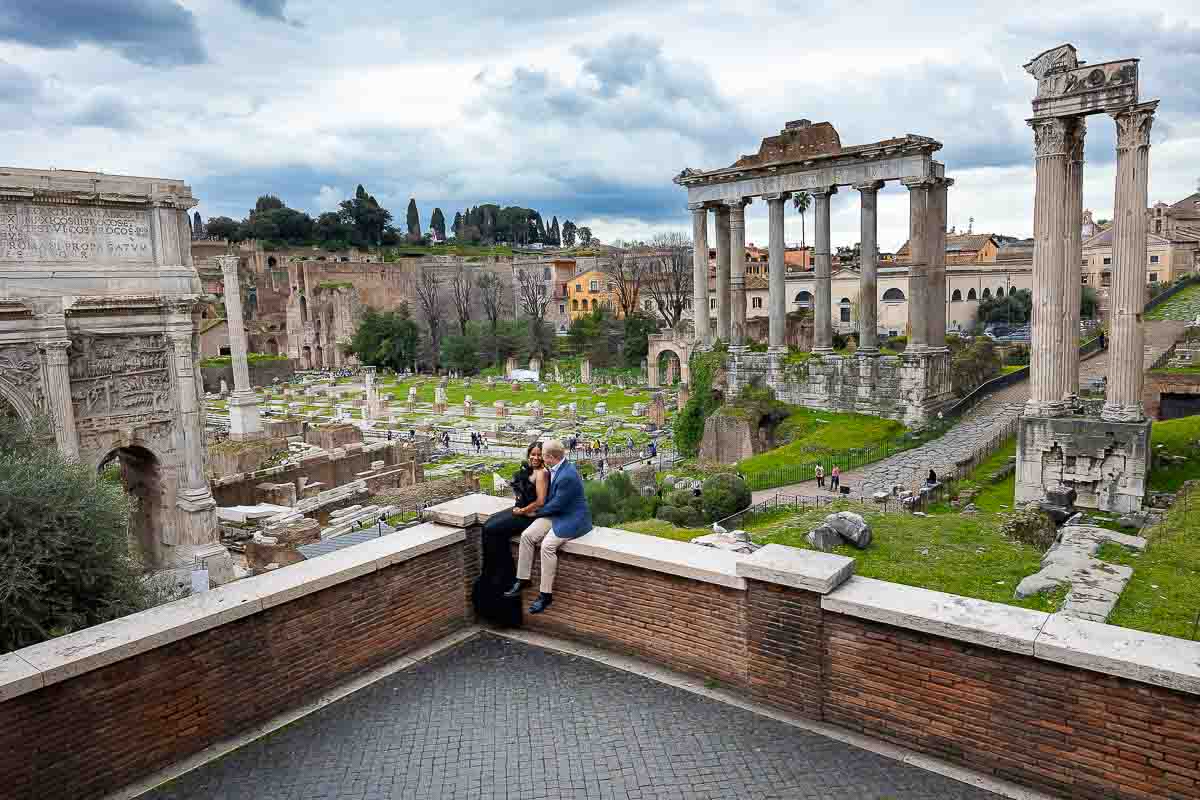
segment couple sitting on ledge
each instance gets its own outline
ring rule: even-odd
[[[511,482],[516,500],[515,508],[492,516],[483,527],[484,558],[482,574],[475,592],[475,605],[482,615],[500,624],[519,624],[521,592],[530,582],[534,551],[540,545],[541,557],[540,594],[529,609],[530,613],[542,613],[552,603],[558,549],[564,542],[583,536],[592,529],[592,521],[580,475],[573,464],[566,460],[566,447],[560,440],[537,441],[528,448],[526,460]],[[514,576],[510,546],[511,537],[520,534],[519,557]]]

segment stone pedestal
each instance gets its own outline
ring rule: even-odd
[[[1146,479],[1150,457],[1150,422],[1110,422],[1095,418],[1062,416],[1058,417],[1023,416],[1019,426],[1016,471],[1016,503],[1036,503],[1045,501],[1048,493],[1065,487],[1076,491],[1075,506],[1119,513],[1127,513],[1141,508],[1146,492]]]
[[[228,408],[230,416],[230,438],[234,440],[250,440],[262,438],[266,435],[262,428],[260,415],[256,396],[251,392],[235,392],[231,397],[228,404]]]

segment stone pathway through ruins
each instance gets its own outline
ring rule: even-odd
[[[941,476],[951,471],[957,461],[985,446],[1007,425],[1020,414],[1029,395],[1029,384],[1027,380],[997,392],[983,401],[943,436],[922,446],[903,452],[842,476],[842,484],[851,488],[851,497],[868,497],[875,492],[889,489],[896,484],[907,485],[923,483],[930,467]],[[1148,368],[1171,347],[1186,326],[1183,321],[1146,321],[1146,353],[1144,365]],[[814,480],[802,483],[754,492],[753,503],[763,502],[779,494],[809,497],[832,497],[831,493],[817,488]],[[1080,384],[1105,376],[1108,366],[1108,352],[1104,351],[1080,364]]]

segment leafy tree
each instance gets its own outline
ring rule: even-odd
[[[436,234],[439,239],[446,240],[446,234],[445,219],[443,213],[440,208],[435,208],[430,219],[430,229]]]
[[[256,202],[255,207],[251,212],[250,216],[257,214],[279,209],[285,208],[284,202],[277,196],[270,194],[266,194],[259,197]]]
[[[677,414],[674,423],[674,437],[677,450],[683,455],[692,457],[697,454],[703,436],[705,420],[721,405],[713,389],[713,381],[716,369],[723,359],[725,354],[716,351],[694,354],[690,363],[691,393],[684,409]]]
[[[418,242],[421,238],[419,215],[416,203],[414,198],[410,198],[406,213],[407,233],[409,242]]]
[[[142,581],[142,565],[129,540],[131,502],[120,483],[102,479],[89,465],[65,459],[57,449],[49,423],[44,420],[28,423],[8,414],[0,418],[0,535],[0,654],[145,609],[153,603],[152,593]]]
[[[719,473],[703,481],[701,498],[703,512],[708,521],[715,522],[728,517],[750,506],[752,501],[752,493],[744,480],[733,474],[727,473]]]
[[[640,367],[642,359],[646,358],[648,354],[648,336],[658,330],[658,322],[656,318],[642,311],[635,311],[624,318],[623,344],[623,359],[626,367]]]
[[[977,314],[977,319],[982,323],[1011,322],[1016,326],[1030,321],[1032,309],[1032,296],[1030,290],[1013,290],[1007,297],[991,297],[981,302]]]
[[[988,337],[961,338],[957,336],[948,336],[946,341],[951,353],[951,384],[956,396],[964,396],[986,381],[999,374],[1001,361],[993,342]]]
[[[1095,319],[1098,313],[1099,304],[1096,290],[1089,286],[1081,286],[1081,297],[1080,314],[1082,319]]]
[[[593,236],[589,227],[579,227],[577,232],[581,245],[586,246],[590,245],[593,240]]]
[[[380,312],[368,308],[359,323],[351,342],[351,349],[364,364],[390,368],[397,371],[415,367],[420,343],[420,332],[416,322],[412,320],[407,304],[402,304],[395,312]]]
[[[574,247],[576,239],[576,226],[572,221],[566,220],[563,225],[561,231],[562,245],[566,247]]]
[[[205,228],[207,235],[219,239],[232,239],[235,237],[239,223],[227,216],[219,216],[210,218]]]
[[[339,205],[340,222],[350,229],[350,242],[356,246],[377,246],[381,244],[385,232],[392,218],[391,212],[384,208],[359,184],[353,199],[342,201]]]
[[[480,367],[480,341],[474,330],[460,335],[451,335],[443,338],[441,348],[441,358],[444,366],[467,375],[476,373]]]

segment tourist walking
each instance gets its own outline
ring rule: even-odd
[[[834,464],[831,471],[831,484],[830,488],[832,492],[838,492],[840,487],[840,468]]]
[[[818,488],[824,488],[825,485],[824,480],[824,470],[822,465],[818,463],[815,468],[815,475]]]

